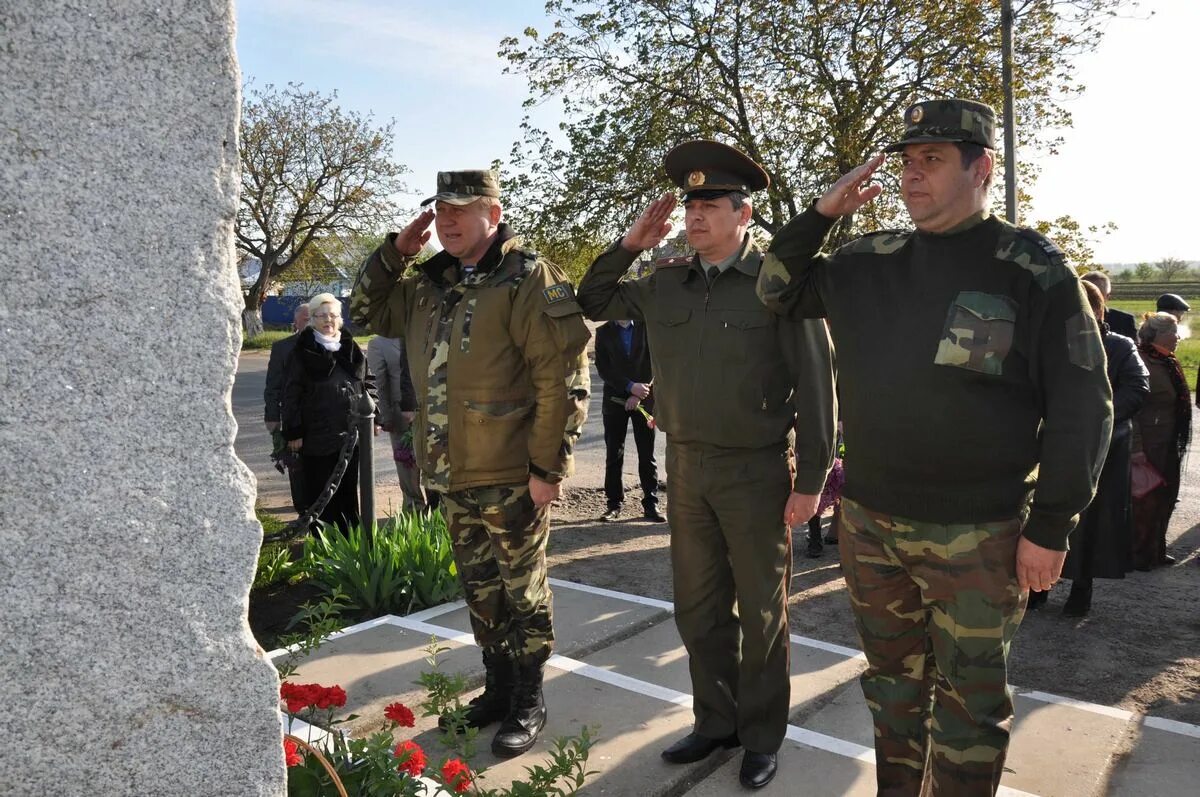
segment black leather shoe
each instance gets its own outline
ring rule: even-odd
[[[691,763],[702,760],[718,749],[730,749],[741,745],[736,734],[716,740],[696,733],[691,733],[662,752],[662,758],[671,763],[680,764]]]
[[[603,522],[609,522],[618,520],[620,516],[620,507],[614,507],[609,509],[600,516],[599,520]]]
[[[747,750],[744,754],[739,775],[740,784],[749,789],[759,789],[768,784],[774,777],[777,771],[777,753],[759,753]]]
[[[814,537],[810,535],[806,548],[806,558],[820,558],[823,553],[823,546],[821,538],[818,536]]]
[[[644,510],[644,519],[651,522],[660,523],[666,522],[666,517],[654,507]]]
[[[1031,589],[1027,603],[1027,611],[1030,612],[1038,610],[1048,602],[1049,591],[1039,591]]]

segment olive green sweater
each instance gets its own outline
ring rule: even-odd
[[[857,239],[828,257],[818,253],[833,222],[810,208],[777,232],[759,276],[758,295],[769,308],[787,317],[828,317],[838,360],[840,405],[847,450],[845,495],[874,510],[929,523],[993,522],[1029,513],[1023,535],[1045,548],[1066,550],[1067,536],[1092,498],[1111,434],[1112,404],[1099,330],[1079,282],[1055,246],[1037,233],[989,216],[945,235],[916,232],[881,232]]]

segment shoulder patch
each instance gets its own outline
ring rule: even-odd
[[[911,231],[899,230],[883,230],[864,235],[850,242],[839,249],[838,253],[850,254],[861,253],[881,255],[886,255],[894,253],[906,245],[911,235]]]
[[[574,299],[573,286],[568,282],[559,282],[544,289],[542,293],[548,304],[553,304]]]
[[[1044,289],[1048,289],[1075,274],[1066,263],[1064,252],[1044,236],[1032,229],[1009,227],[1001,233],[997,246],[996,258],[1003,261],[1011,262],[1031,273],[1038,284]]]

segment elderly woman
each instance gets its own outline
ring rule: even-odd
[[[305,509],[311,506],[323,492],[339,460],[345,440],[352,427],[351,411],[365,390],[375,393],[363,351],[343,328],[341,302],[331,294],[322,292],[309,301],[310,318],[308,327],[301,332],[287,362],[282,411],[282,432],[291,450],[298,451],[303,463]],[[320,513],[319,520],[339,526],[343,533],[360,522],[358,500],[358,449],[356,445],[345,472],[332,497]]]
[[[1095,497],[1070,537],[1070,549],[1062,575],[1072,580],[1071,590],[1063,610],[1065,615],[1079,617],[1087,615],[1091,606],[1094,578],[1122,579],[1132,567],[1130,557],[1133,541],[1130,483],[1130,450],[1133,419],[1144,404],[1150,390],[1148,372],[1131,339],[1111,331],[1106,320],[1101,325],[1103,345],[1106,353],[1107,373],[1113,392],[1114,422],[1110,445],[1099,480]],[[1097,319],[1106,319],[1104,294],[1095,284],[1083,283],[1089,302]]]
[[[1132,447],[1135,468],[1142,456],[1161,476],[1165,483],[1133,501],[1134,529],[1133,561],[1137,570],[1149,570],[1156,566],[1175,563],[1166,552],[1166,531],[1179,492],[1182,459],[1188,446],[1191,423],[1191,396],[1180,364],[1174,355],[1179,340],[1177,319],[1169,313],[1158,312],[1146,315],[1138,333],[1140,353],[1149,371],[1150,394],[1134,421]]]

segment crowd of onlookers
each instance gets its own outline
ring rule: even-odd
[[[1104,272],[1091,272],[1082,277],[1084,289],[1101,329],[1113,399],[1114,421],[1112,436],[1095,497],[1072,534],[1063,576],[1073,581],[1063,612],[1070,616],[1084,616],[1090,611],[1094,579],[1122,578],[1132,570],[1147,571],[1176,561],[1166,551],[1166,531],[1178,497],[1184,457],[1190,437],[1192,400],[1186,377],[1175,353],[1181,336],[1182,320],[1190,305],[1173,293],[1158,297],[1155,313],[1146,313],[1138,324],[1131,314],[1106,306],[1112,287]],[[1030,597],[1029,608],[1036,609],[1045,603],[1047,592],[1033,592]]]

